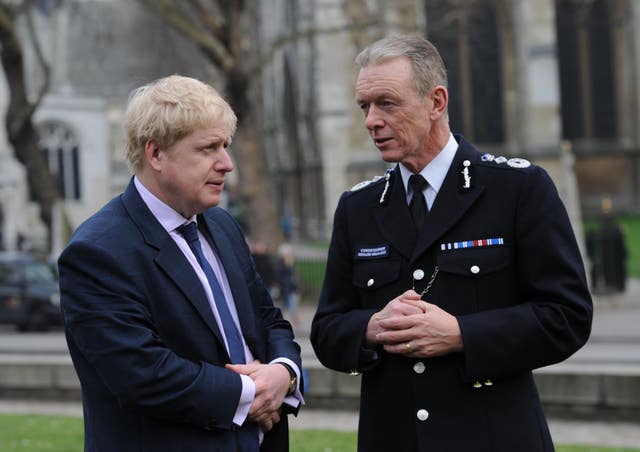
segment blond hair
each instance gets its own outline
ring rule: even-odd
[[[235,133],[237,118],[229,105],[212,86],[192,78],[176,75],[172,75],[152,82],[136,89],[131,93],[125,115],[124,125],[125,133],[125,155],[130,168],[134,173],[141,169],[144,155],[145,144],[152,139],[161,149],[166,149],[195,130],[214,126],[222,128],[231,136]]]

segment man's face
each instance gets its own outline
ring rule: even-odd
[[[410,60],[405,57],[399,57],[378,64],[370,65],[361,69],[356,84],[356,99],[365,116],[365,124],[384,161],[389,162],[402,162],[410,169],[417,171],[421,170],[421,162],[424,158],[431,122],[429,110],[432,103],[428,96],[422,97],[416,93],[412,82],[413,72]]]
[[[233,164],[227,151],[231,138],[225,130],[215,127],[196,130],[179,140],[167,149],[160,149],[157,160],[159,169],[158,180],[165,202],[186,218],[219,204],[224,186],[225,174],[233,170]]]

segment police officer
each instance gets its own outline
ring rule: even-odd
[[[553,451],[553,446],[531,371],[564,360],[583,345],[591,332],[592,307],[581,258],[565,209],[547,172],[525,160],[482,153],[449,129],[447,78],[443,61],[434,46],[424,38],[403,36],[377,41],[355,59],[360,67],[355,93],[370,135],[383,160],[397,165],[380,179],[360,184],[341,196],[336,210],[323,290],[312,327],[311,340],[318,358],[329,368],[362,376],[358,451],[388,451]]]

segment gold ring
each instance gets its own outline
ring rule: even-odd
[[[412,343],[408,342],[405,344],[405,348],[408,353],[411,349],[411,344]]]

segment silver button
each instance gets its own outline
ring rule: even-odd
[[[423,279],[425,275],[424,271],[421,269],[416,269],[413,273],[413,279],[418,280],[418,281]]]
[[[367,281],[367,286],[369,287],[373,286],[374,282],[374,279],[372,278]]]
[[[422,362],[418,362],[414,364],[413,369],[415,373],[420,374],[424,373],[426,369],[426,367],[424,363]]]
[[[476,274],[477,274],[481,271],[480,270],[479,266],[475,265],[473,265],[470,269],[471,273]]]
[[[426,421],[427,420],[429,416],[429,412],[428,411],[424,409],[421,409],[417,411],[417,416],[418,420],[422,421]]]

